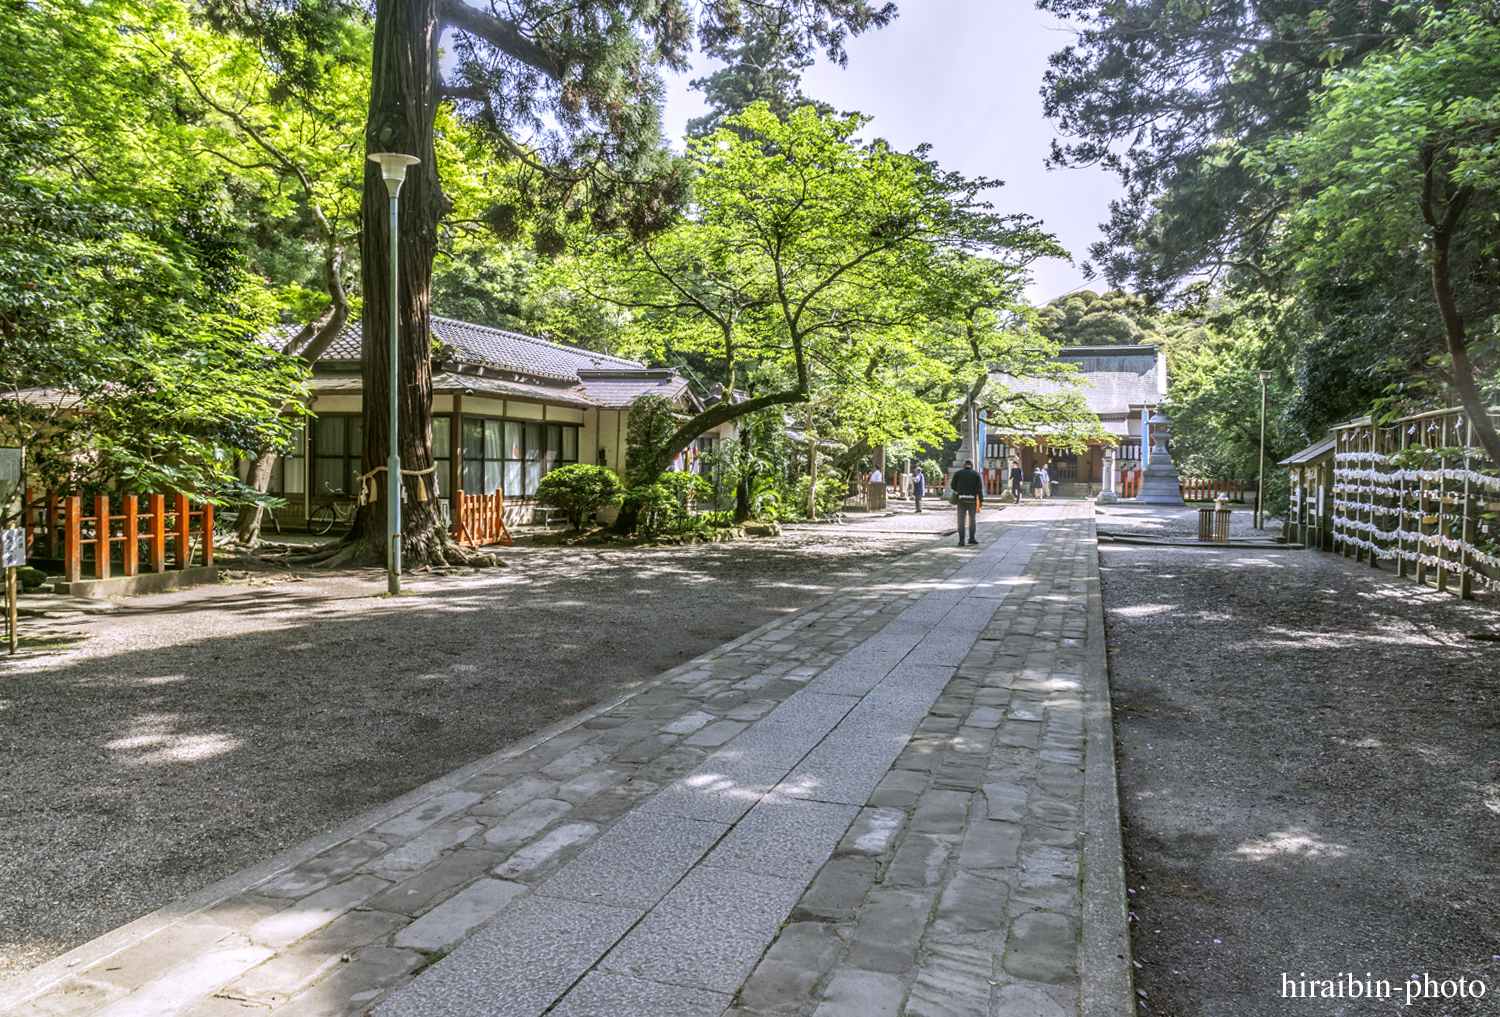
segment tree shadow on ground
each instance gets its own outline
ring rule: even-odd
[[[1333,979],[1348,971],[1401,985],[1412,973],[1483,979],[1500,992],[1494,919],[1500,910],[1500,647],[1466,640],[1464,632],[1500,628],[1500,613],[1316,551],[1265,556],[1203,549],[1111,548],[1101,552],[1133,930],[1143,1014],[1258,1016],[1287,1013],[1281,977]],[[1423,1012],[1478,1014],[1489,1003],[1448,1000]]]
[[[926,539],[852,537],[625,552],[530,548],[507,556],[512,567],[446,576],[409,576],[415,596],[383,599],[384,572],[372,570],[269,586],[208,588],[130,602],[110,616],[69,623],[92,633],[81,647],[0,674],[0,956],[0,974],[30,966],[612,696],[896,559]]]

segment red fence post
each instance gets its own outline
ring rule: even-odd
[[[191,524],[189,502],[185,495],[177,493],[174,500],[175,506],[174,534],[175,538],[174,555],[174,566],[180,570],[190,567],[190,546]]]
[[[214,526],[213,521],[214,509],[212,503],[205,502],[202,506],[200,525],[202,533],[203,565],[208,566],[213,566],[213,540]]]
[[[122,565],[123,575],[129,577],[136,576],[139,571],[138,527],[138,497],[133,494],[123,495],[123,522]]]
[[[64,572],[66,581],[70,583],[81,581],[81,498],[76,495],[69,495],[64,500],[63,542],[64,548]]]
[[[108,495],[98,495],[95,499],[94,508],[95,530],[95,576],[99,579],[108,579],[110,575],[110,504]]]
[[[149,566],[154,573],[165,572],[166,536],[166,512],[164,495],[152,494],[148,498],[149,556]]]

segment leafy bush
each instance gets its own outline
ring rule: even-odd
[[[782,505],[782,485],[775,474],[767,476],[758,476],[752,481],[749,508],[750,515],[755,519],[764,522],[774,522],[785,514]]]
[[[818,478],[815,500],[815,515],[820,517],[838,512],[842,509],[847,483],[838,476],[823,475]],[[788,515],[796,514],[801,515],[806,513],[809,479],[805,474],[798,478],[787,493]]]
[[[580,463],[553,469],[542,478],[538,486],[537,496],[540,503],[562,508],[574,530],[581,528],[583,520],[589,513],[604,505],[614,504],[620,497],[622,487],[618,478],[611,470],[600,466]]]
[[[636,514],[636,532],[645,536],[651,536],[669,529],[683,514],[676,493],[664,484],[658,483],[653,485],[632,487],[624,495],[625,506]]]
[[[712,486],[708,480],[701,475],[684,471],[663,474],[660,480],[675,496],[683,513],[687,513],[697,501],[707,498],[712,492]]]

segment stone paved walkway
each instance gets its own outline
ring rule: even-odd
[[[981,528],[981,547],[961,550],[938,540],[872,578],[671,672],[647,689],[457,772],[349,825],[0,986],[4,1014],[361,1016],[389,1017],[716,1017],[738,1015],[1051,1017],[1132,1013],[1097,571],[1088,505],[1067,503],[1007,511]]]

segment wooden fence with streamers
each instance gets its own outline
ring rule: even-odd
[[[1394,561],[1397,574],[1447,590],[1456,582],[1460,597],[1472,597],[1475,581],[1492,589],[1500,582],[1500,473],[1476,442],[1473,423],[1459,407],[1405,417],[1381,427],[1367,418],[1335,426],[1331,518],[1333,550],[1376,567],[1383,561]],[[1500,422],[1500,410],[1490,408],[1491,419]],[[1301,495],[1294,477],[1293,504]]]

